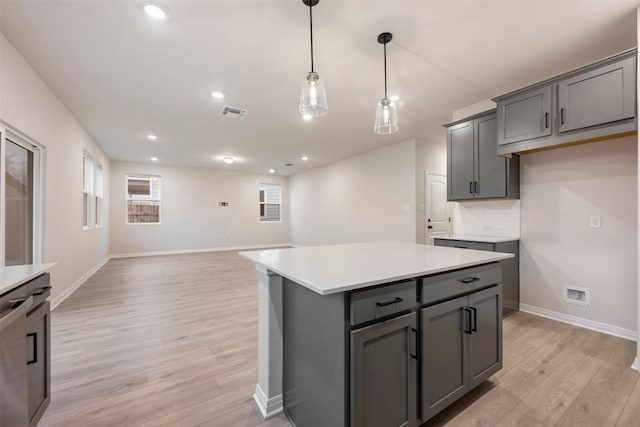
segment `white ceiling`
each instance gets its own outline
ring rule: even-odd
[[[635,46],[637,0],[467,0],[322,0],[314,10],[315,66],[327,87],[329,115],[305,123],[298,114],[299,85],[309,69],[308,9],[298,0],[158,0],[171,16],[166,22],[154,21],[144,15],[140,1],[79,0],[47,1],[1,0],[1,32],[19,50],[112,159],[149,162],[149,156],[158,156],[159,163],[223,168],[262,173],[274,167],[278,174],[288,175],[409,138],[416,137],[443,143],[446,136],[441,124],[451,119],[451,111]],[[375,39],[383,31],[393,32],[393,40],[388,47],[389,93],[401,95],[398,105],[400,132],[390,135],[375,135],[373,129],[376,103],[383,95],[382,47]],[[249,109],[245,119],[231,119],[219,115],[224,105]],[[228,97],[217,101],[210,96],[211,90],[222,90]],[[221,162],[222,156],[234,156],[239,160],[229,167]],[[158,142],[147,141],[147,133],[158,134]],[[302,154],[311,157],[307,163],[300,162]]]

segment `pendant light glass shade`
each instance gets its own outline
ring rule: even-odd
[[[313,29],[312,8],[318,4],[320,0],[302,0],[303,4],[309,7],[310,37],[311,70],[302,81],[300,96],[300,101],[299,108],[301,116],[306,120],[325,115],[328,111],[328,107],[326,93],[323,80],[321,80],[319,74],[314,70],[313,47]]]
[[[384,98],[377,104],[376,116],[374,130],[377,134],[390,134],[396,132],[399,128],[395,102],[391,101],[388,97],[387,92],[387,73],[386,50],[386,46],[392,39],[392,34],[387,32],[378,35],[377,39],[378,43],[383,44],[384,50]]]
[[[324,84],[317,72],[309,72],[306,77],[302,82],[300,97],[300,114],[306,118],[312,118],[325,115],[328,111],[327,99]]]
[[[395,132],[399,129],[398,125],[398,121],[395,103],[387,98],[384,98],[378,103],[377,107],[374,131],[379,134],[390,134]]]

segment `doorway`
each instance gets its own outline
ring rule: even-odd
[[[426,171],[425,174],[425,217],[426,221],[425,240],[425,244],[432,245],[434,237],[441,235],[447,235],[452,233],[452,226],[450,214],[450,204],[447,200],[447,179],[446,175],[436,174]]]

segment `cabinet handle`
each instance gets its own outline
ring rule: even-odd
[[[477,195],[479,192],[479,183],[476,181],[475,180],[474,187],[474,191]]]
[[[468,183],[470,184],[469,187],[469,191],[472,195],[473,193],[473,182]]]
[[[471,331],[473,332],[477,332],[477,309],[474,307],[469,307],[470,310],[472,314],[471,321]]]
[[[413,333],[414,339],[413,344],[412,346],[410,342],[410,347],[412,348],[414,352],[412,354],[410,349],[409,352],[410,357],[416,360],[418,359],[418,333],[417,329],[413,328],[412,327],[410,333]]]
[[[47,286],[40,289],[33,293],[34,296],[38,296],[44,294],[44,293],[52,288],[51,286]]]
[[[467,249],[469,248],[466,246],[454,246],[454,248],[458,248]]]
[[[8,302],[11,307],[11,308],[15,308],[26,301],[27,301],[28,298],[26,297],[22,297],[20,298],[12,299],[8,301]]]
[[[476,277],[468,277],[466,278],[460,279],[459,281],[465,284],[468,284],[477,281],[481,280],[480,279]]]
[[[27,365],[37,363],[37,356],[38,352],[37,347],[37,333],[29,333],[28,335],[27,333],[27,338],[32,338],[33,340],[33,355],[31,359],[32,360],[27,361]]]
[[[560,110],[560,115],[561,125],[565,123],[565,110],[566,109],[562,108]]]
[[[545,119],[544,117],[545,123],[545,129],[548,129],[549,127],[549,113],[547,112],[545,112]]]
[[[464,320],[463,318],[464,325],[465,325],[463,329],[465,333],[470,334],[472,334],[471,325],[471,311],[469,307],[464,307],[463,310],[464,315],[463,313]]]
[[[388,306],[394,304],[400,303],[404,301],[403,298],[397,297],[394,299],[389,301],[381,302],[376,302],[376,306],[383,307]]]

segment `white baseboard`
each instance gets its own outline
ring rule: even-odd
[[[637,371],[640,371],[640,355],[637,357],[636,357],[631,367],[633,369]]]
[[[550,310],[520,303],[520,310],[524,312],[536,315],[580,327],[626,339],[633,341],[637,341],[638,337],[637,331],[619,327],[608,324],[590,320],[579,317],[557,312]]]
[[[227,251],[250,250],[268,248],[294,246],[288,243],[283,243],[281,244],[271,244],[259,245],[241,246],[225,247],[209,248],[195,249],[175,250],[148,252],[140,252],[130,253],[112,254],[111,259],[122,258],[142,257],[149,256],[172,255],[196,253],[213,252]]]
[[[261,388],[259,384],[257,384],[255,393],[254,393],[253,397],[260,411],[264,418],[267,419],[283,412],[283,398],[281,394],[271,398],[268,398]]]
[[[109,261],[111,257],[107,256],[89,271],[75,281],[72,285],[67,288],[59,295],[51,301],[51,309],[53,310],[83,284],[87,280]]]

